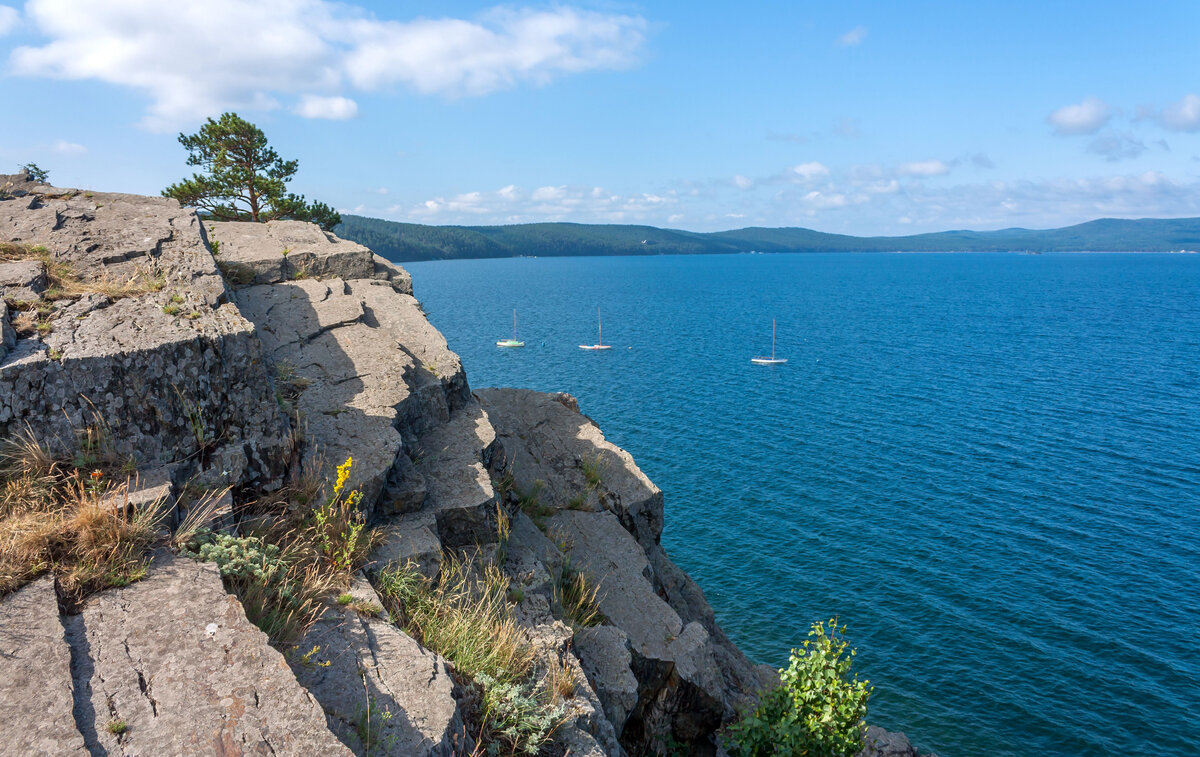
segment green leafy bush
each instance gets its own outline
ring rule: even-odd
[[[726,748],[735,757],[780,757],[794,755],[810,757],[841,757],[855,754],[863,748],[867,703],[873,689],[850,672],[855,652],[844,639],[845,625],[838,627],[836,619],[830,619],[828,633],[823,622],[814,623],[802,648],[791,651],[789,668],[782,671],[780,685],[764,694],[757,708],[729,728],[726,734]]]

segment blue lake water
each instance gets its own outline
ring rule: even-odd
[[[848,624],[859,670],[876,685],[868,718],[948,757],[970,755],[1200,754],[1200,305],[1200,256],[956,254],[950,255],[811,254],[673,257],[511,259],[408,264],[418,297],[465,364],[472,387],[513,386],[572,393],[613,442],[627,448],[666,495],[665,546],[704,589],[728,635],[757,661],[781,665],[813,621],[836,615]],[[770,350],[771,318],[777,319],[780,367],[753,366],[748,358]],[[583,352],[576,345],[594,343],[598,305],[611,352]],[[525,350],[500,350],[493,342],[511,335],[514,307]]]

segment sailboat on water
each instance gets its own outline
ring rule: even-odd
[[[751,358],[751,362],[760,365],[779,365],[787,362],[787,358],[777,358],[775,355],[775,334],[776,328],[775,321],[773,318],[772,325],[772,349],[770,357],[759,356]]]
[[[598,319],[598,340],[596,344],[590,345],[579,345],[579,348],[585,350],[607,350],[611,349],[611,345],[607,345],[603,344],[602,335],[602,323],[600,317],[600,311],[598,307],[597,311]]]
[[[498,347],[509,348],[519,348],[525,346],[525,342],[517,340],[516,335],[517,331],[516,326],[516,311],[514,308],[513,315],[513,325],[514,333],[512,339],[506,339],[495,342]]]

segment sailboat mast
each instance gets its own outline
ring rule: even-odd
[[[513,315],[514,334],[513,338],[515,342],[517,337],[516,318],[516,311],[514,308]]]
[[[600,309],[598,307],[598,344],[603,345],[602,332],[602,322],[600,313]]]
[[[776,358],[775,357],[775,334],[776,328],[775,321],[773,318],[772,325],[772,359]]]

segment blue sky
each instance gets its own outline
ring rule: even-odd
[[[853,234],[899,234],[953,228],[1048,227],[1103,217],[1200,216],[1200,5],[1194,2],[815,3],[609,2],[498,5],[486,3],[333,3],[322,0],[214,0],[192,4],[142,0],[40,0],[6,5],[0,0],[0,87],[8,114],[0,125],[0,171],[32,160],[48,170],[57,185],[152,194],[190,172],[176,136],[229,109],[261,125],[282,155],[301,160],[293,188],[347,212],[432,224],[480,224],[559,220],[593,223],[639,223],[704,231],[749,226],[799,226]]]

